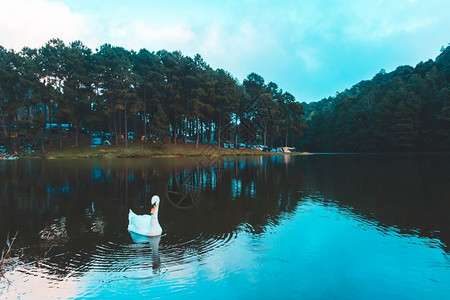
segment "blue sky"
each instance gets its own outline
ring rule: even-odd
[[[23,46],[40,47],[51,38],[58,37],[67,43],[79,39],[92,49],[98,48],[103,42],[135,50],[145,48],[151,51],[166,49],[170,51],[179,50],[185,55],[194,56],[197,52],[214,68],[223,68],[242,81],[251,71],[260,74],[267,82],[272,81],[285,91],[292,93],[298,101],[317,101],[350,87],[360,81],[371,78],[382,69],[391,71],[400,65],[415,65],[419,62],[434,59],[439,53],[440,48],[450,42],[450,0],[329,0],[267,1],[263,0],[215,1],[183,1],[173,0],[160,1],[52,0],[0,0],[3,13],[0,22],[0,46],[20,50]]]

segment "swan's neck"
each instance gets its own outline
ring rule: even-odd
[[[151,236],[156,236],[161,234],[162,230],[158,220],[158,208],[157,206],[152,216],[151,217],[149,231],[148,235]]]
[[[153,224],[157,225],[155,224],[159,224],[158,219],[158,214],[159,206],[156,206],[155,210],[151,218],[150,225],[151,227]]]

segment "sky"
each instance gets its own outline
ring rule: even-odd
[[[441,47],[450,44],[450,0],[282,0],[278,1],[254,0],[199,0],[195,1],[167,0],[163,1],[145,0],[0,0],[3,15],[0,19],[0,46],[18,51],[24,47],[39,48],[52,38],[61,38],[66,44],[79,39],[93,50],[106,43],[137,51],[143,48],[155,52],[159,50],[180,51],[185,55],[192,57],[198,52],[213,69],[220,68],[228,71],[241,82],[252,72],[259,74],[268,82],[273,81],[284,91],[291,92],[299,102],[318,101],[351,87],[360,81],[370,79],[383,68],[388,72],[401,65],[415,65],[421,61],[433,60],[439,55]]]

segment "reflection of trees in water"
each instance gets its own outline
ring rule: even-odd
[[[1,211],[1,235],[5,237],[8,231],[18,230],[23,240],[33,240],[37,243],[36,237],[40,236],[39,232],[43,231],[42,236],[50,237],[60,235],[55,228],[60,228],[60,232],[65,231],[71,239],[91,233],[101,234],[109,230],[121,230],[126,223],[127,209],[126,204],[129,199],[138,200],[138,206],[145,206],[154,190],[157,183],[160,171],[155,166],[140,164],[138,168],[135,163],[124,160],[119,162],[101,162],[97,163],[87,160],[63,161],[40,161],[20,161],[10,164],[1,169],[2,180],[0,183],[2,187],[0,203]],[[56,225],[63,218],[65,226]]]
[[[279,172],[278,168],[259,158],[228,159],[213,167],[200,168],[194,160],[173,164],[170,160],[159,164],[129,160],[96,162],[87,160],[65,161],[33,161],[25,163],[21,161],[15,165],[11,164],[9,169],[1,169],[6,181],[1,183],[8,188],[2,190],[1,206],[10,212],[3,220],[2,229],[19,231],[21,247],[26,247],[26,254],[30,260],[37,260],[51,248],[47,256],[57,265],[62,267],[54,272],[64,274],[75,271],[89,260],[89,255],[80,255],[80,253],[95,253],[97,245],[107,242],[111,239],[125,243],[131,242],[127,230],[127,217],[128,207],[139,213],[149,213],[149,200],[153,194],[163,195],[170,177],[195,170],[195,185],[201,188],[202,201],[192,209],[183,211],[167,204],[167,199],[163,199],[161,206],[160,219],[165,231],[169,233],[162,242],[172,245],[179,245],[183,241],[188,242],[191,249],[203,249],[205,242],[228,238],[237,230],[249,230],[255,233],[263,232],[268,224],[274,224],[280,211],[291,211],[297,202],[289,202],[284,195],[289,183],[288,173]],[[180,254],[184,251],[182,246],[177,250]],[[63,256],[51,256],[62,252]],[[73,261],[74,254],[78,259]]]
[[[284,156],[240,158],[224,160],[220,176],[221,182],[211,189],[206,188],[202,195],[203,199],[194,216],[199,219],[198,230],[206,226],[217,232],[231,232],[241,224],[248,223],[252,231],[263,231],[268,224],[277,222],[281,212],[292,212],[300,200],[317,196],[351,210],[386,227],[396,226],[403,232],[424,235],[430,237],[437,237],[448,246],[450,245],[450,228],[447,223],[450,212],[450,172],[448,155],[392,155],[337,155],[303,156],[291,157],[291,161],[287,161]],[[212,217],[207,213],[212,210],[216,211]],[[209,225],[217,223],[216,227]]]
[[[394,154],[390,155],[326,155],[302,157],[296,160],[296,168],[301,169],[308,181],[309,194],[319,193],[326,199],[331,199],[341,206],[349,207],[356,213],[375,220],[384,226],[395,226],[407,233],[417,233],[417,229],[425,236],[434,237],[438,236],[448,247],[450,243],[450,229],[448,225],[450,213],[450,166],[449,157],[444,155],[417,155]]]
[[[64,274],[82,270],[98,253],[98,245],[114,243],[110,249],[102,249],[101,256],[120,251],[120,245],[132,242],[127,231],[128,207],[139,213],[149,213],[149,198],[154,194],[162,196],[160,220],[167,235],[161,241],[162,247],[180,255],[187,251],[204,253],[218,241],[230,239],[237,232],[243,230],[256,234],[263,233],[268,227],[278,223],[281,215],[292,213],[302,199],[319,194],[368,218],[374,219],[387,226],[395,225],[402,229],[421,229],[426,236],[439,229],[442,242],[449,242],[448,222],[449,208],[449,168],[442,168],[442,159],[425,156],[381,156],[306,156],[292,157],[290,161],[284,156],[274,156],[235,158],[226,158],[214,165],[202,168],[194,159],[140,160],[19,161],[11,162],[1,168],[0,215],[1,235],[6,236],[8,230],[12,232],[19,231],[18,246],[27,248],[28,259],[36,259],[51,247],[49,255],[61,253],[65,255],[52,258],[53,263],[61,267],[57,272]],[[165,196],[168,188],[173,188],[174,178],[185,179],[188,174],[195,174],[190,183],[199,191],[201,199],[197,204],[189,209],[182,210],[170,204]],[[78,260],[73,261],[74,254]]]
[[[284,169],[286,165],[281,161],[277,164],[270,163],[269,158],[255,157],[249,158],[225,158],[219,166],[197,170],[196,168],[179,170],[174,176],[179,176],[179,183],[184,179],[189,179],[190,184],[201,190],[201,200],[188,214],[170,206],[170,215],[177,223],[186,224],[176,230],[183,230],[182,236],[190,236],[200,233],[211,236],[224,233],[228,234],[233,232],[243,224],[249,224],[243,228],[249,228],[254,232],[262,232],[268,224],[276,223],[281,211],[291,211],[297,206],[297,201],[290,191],[292,178],[292,174],[295,170],[287,172],[280,172],[280,168]],[[173,187],[175,179],[169,181],[169,189]]]
[[[215,181],[213,178],[214,171],[209,170],[206,168],[197,168],[193,170],[188,170],[184,169],[180,170],[175,169],[172,173],[167,185],[166,197],[170,204],[179,209],[188,209],[192,208],[200,202],[202,192],[206,189],[215,186]]]
[[[149,211],[148,203],[151,195],[158,192],[158,188],[164,180],[164,169],[152,164],[124,160],[95,162],[87,160],[78,161],[32,161],[28,163],[20,162],[1,169],[2,185],[0,205],[1,209],[1,235],[5,237],[8,231],[15,230],[19,231],[17,249],[24,248],[24,261],[38,262],[41,267],[48,269],[48,274],[61,276],[80,271],[99,255],[97,247],[103,243],[107,245],[111,239],[125,243],[130,243],[130,236],[126,230],[127,226],[128,207],[132,207],[135,211],[142,213]],[[108,255],[111,249],[107,249],[104,254]],[[108,265],[106,257],[103,264]],[[44,255],[48,258],[43,261]]]

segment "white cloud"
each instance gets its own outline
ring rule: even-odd
[[[257,33],[253,27],[249,24],[243,24],[238,27],[228,26],[225,24],[213,24],[198,33],[198,49],[203,53],[207,53],[214,56],[233,56],[238,53],[246,53],[255,50],[256,44]]]
[[[104,41],[97,40],[97,44],[109,43],[114,45],[123,47],[127,49],[132,49],[137,51],[143,48],[153,51],[164,49],[171,51],[180,50],[189,49],[194,39],[194,34],[190,28],[189,24],[171,24],[169,25],[153,23],[138,19],[128,23],[124,22],[119,22],[112,20],[105,24],[102,30],[106,33],[103,36]]]
[[[194,37],[194,33],[191,30],[189,25],[173,25],[157,27],[147,23],[141,20],[136,22],[132,25],[133,32],[130,33],[134,34],[137,40],[143,42],[140,44],[150,45],[158,50],[164,48],[171,50],[181,50],[185,46],[189,45],[192,41]]]
[[[24,46],[31,47],[39,47],[45,44],[49,40],[53,38],[60,38],[66,42],[70,42],[78,39],[84,42],[89,41],[89,37],[88,33],[90,30],[89,25],[90,19],[82,15],[74,13],[66,6],[58,2],[53,2],[42,0],[18,0],[12,1],[0,0],[0,6],[3,12],[0,21],[0,42],[3,47],[19,50]]]
[[[343,32],[348,39],[366,42],[378,42],[399,34],[412,33],[431,26],[439,16],[430,12],[430,6],[432,7],[433,3],[421,3],[414,1],[376,1],[368,3],[363,1],[354,3],[349,8],[347,16],[349,21],[343,28]]]

